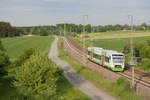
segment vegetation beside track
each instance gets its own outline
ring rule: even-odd
[[[141,97],[137,95],[136,94],[130,87],[128,82],[121,78],[122,79],[120,79],[115,83],[111,81],[106,79],[95,73],[83,66],[78,64],[78,63],[70,58],[64,51],[61,46],[61,41],[58,42],[59,53],[59,57],[64,60],[68,62],[73,68],[73,69],[81,75],[86,79],[93,83],[94,84],[99,88],[104,90],[104,91],[117,98],[120,100],[143,100],[142,97]]]

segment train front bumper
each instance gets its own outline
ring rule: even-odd
[[[111,70],[116,71],[123,71],[125,69],[123,68],[119,68],[111,67]]]

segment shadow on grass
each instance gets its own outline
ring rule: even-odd
[[[71,83],[63,76],[57,81],[57,90],[56,90],[58,95],[64,96],[63,97],[64,99],[62,100],[91,100],[83,94],[79,92],[76,88],[71,85],[73,84],[69,84]]]
[[[17,90],[13,87],[12,83],[13,79],[12,77],[4,76],[2,77],[0,77],[0,100],[10,100],[10,97],[16,95],[17,94]]]

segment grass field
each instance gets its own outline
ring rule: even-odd
[[[110,32],[102,32],[98,33],[86,34],[88,40],[89,39],[106,39],[121,38],[127,38],[131,36],[131,32],[129,31],[114,31]],[[134,37],[139,37],[150,36],[150,31],[135,31],[137,32],[133,32],[132,35]],[[82,35],[79,35],[80,38]]]
[[[125,45],[129,43],[130,43],[130,38],[131,34],[130,31],[112,31],[110,32],[105,32],[95,33],[91,33],[84,35],[86,36],[85,41],[86,39],[86,47],[91,46],[101,47],[107,49],[115,50],[120,51],[122,51]],[[133,38],[133,42],[138,43],[146,43],[147,40],[150,40],[150,31],[137,31],[132,33]],[[80,43],[81,46],[82,44],[82,36],[85,36],[81,34],[80,35],[76,35],[78,36],[74,38],[78,43]]]
[[[60,43],[61,45],[60,40],[58,44],[59,50],[59,57],[65,61],[66,61],[71,65],[73,69],[86,79],[93,83],[95,86],[99,88],[104,90],[107,93],[115,97],[119,100],[143,100],[142,97],[136,95],[136,93],[135,93],[130,89],[128,84],[125,82],[121,82],[121,85],[118,81],[118,83],[115,83],[102,77],[96,73],[91,71],[92,70],[90,70],[83,66],[78,64],[77,62],[73,60],[65,53],[63,49],[62,50]]]
[[[15,58],[19,56],[24,49],[33,48],[37,48],[41,50],[41,51],[45,51],[46,50],[50,47],[50,43],[52,42],[54,38],[53,37],[45,36],[41,37],[43,36],[36,36],[38,37],[33,37],[17,38],[8,38],[2,39],[2,43],[7,51],[8,54],[10,58]]]
[[[88,44],[90,46],[103,47],[101,48],[109,49],[113,50],[122,51],[125,45],[129,43],[130,43],[130,38],[116,38],[112,39],[94,39],[92,43],[91,40],[86,40],[86,44]],[[139,37],[133,38],[133,42],[136,43],[146,43],[147,40],[150,40],[150,36],[146,36],[148,37]]]

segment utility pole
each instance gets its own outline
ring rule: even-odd
[[[131,48],[129,49],[131,49],[130,54],[130,65],[132,68],[132,87],[135,91],[134,75],[134,71],[135,63],[133,56],[133,17],[134,16],[130,15],[128,17],[130,20],[131,30],[130,34],[131,32],[130,37],[130,44]]]
[[[91,34],[93,34],[94,32],[94,27],[91,26]],[[91,46],[93,46],[93,37],[90,37],[91,41]],[[91,36],[92,36],[93,35],[91,35]]]
[[[66,35],[66,21],[64,21],[64,38]]]
[[[83,52],[87,52],[85,50],[85,33],[86,33],[85,30],[86,18],[88,19],[88,15],[83,15],[83,33],[84,35],[82,35],[83,45]],[[87,56],[83,55],[83,65],[87,66],[86,65],[86,57]],[[84,37],[83,38],[83,36],[84,36]]]

